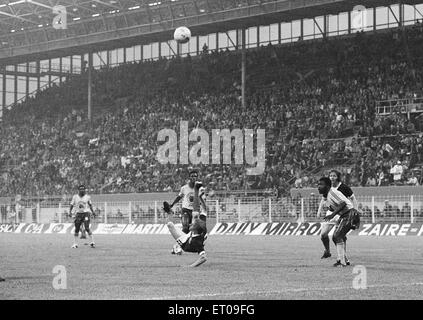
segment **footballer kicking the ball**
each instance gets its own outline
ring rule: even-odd
[[[170,206],[170,210],[177,203],[182,199],[182,209],[181,216],[182,228],[182,232],[189,233],[189,229],[193,219],[194,188],[195,184],[198,178],[198,171],[193,170],[189,172],[189,181],[186,185],[182,186],[180,191],[178,195]],[[201,186],[198,191],[198,195],[201,201],[205,202],[205,187]],[[175,244],[172,249],[171,254],[182,254],[182,250],[178,244]]]
[[[192,221],[188,229],[188,234],[175,227],[174,222],[168,222],[167,225],[171,234],[183,251],[188,252],[196,253],[200,256],[196,261],[188,267],[195,267],[199,266],[207,261],[206,254],[204,247],[204,243],[207,237],[207,230],[206,226],[207,210],[205,202],[199,194],[202,187],[201,182],[195,182],[194,189]],[[165,212],[172,213],[169,203],[165,202],[164,207]]]

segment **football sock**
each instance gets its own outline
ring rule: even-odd
[[[336,259],[342,263],[342,264],[346,264],[345,259],[344,243],[343,242],[341,243],[337,243],[336,247],[337,249],[337,253],[338,259]]]
[[[346,242],[344,242],[344,253],[345,259],[347,257],[346,252]]]
[[[330,242],[329,237],[322,237],[322,239],[321,239],[325,248],[326,252],[330,252]]]

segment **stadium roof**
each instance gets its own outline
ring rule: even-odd
[[[199,6],[200,3],[208,1],[201,1],[193,0],[189,1],[177,0],[4,0],[0,6],[0,23],[1,29],[0,34],[10,33],[52,26],[53,19],[57,14],[53,9],[63,6],[66,10],[70,22],[77,21],[83,23],[98,17],[101,19],[112,19],[116,16],[122,16],[126,18],[129,26],[130,20],[131,12],[142,11],[146,12],[145,18],[149,18],[150,22],[158,18],[152,14],[158,7],[163,14],[168,10],[175,17],[180,17],[189,14],[199,14],[203,11]],[[243,1],[232,1],[235,2],[245,2]]]
[[[223,0],[1,0],[0,5],[0,63],[17,63],[24,60],[82,53],[91,50],[102,50],[119,46],[127,46],[154,41],[165,41],[171,38],[171,30],[178,26],[185,25],[190,26],[195,34],[203,34],[228,28],[237,28],[281,21],[288,21],[305,17],[312,17],[324,14],[333,14],[343,11],[352,10],[353,6],[360,4],[370,7],[394,4],[400,2],[391,0]],[[66,29],[56,28],[64,22],[57,19],[59,6],[66,9]],[[415,0],[404,0],[403,3],[413,4],[423,2]]]

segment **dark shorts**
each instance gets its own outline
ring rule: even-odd
[[[75,234],[78,234],[83,223],[85,230],[89,231],[90,221],[90,213],[86,212],[87,213],[77,213],[75,217],[74,224],[75,222]]]
[[[181,216],[182,224],[182,230],[184,233],[188,233],[189,231],[189,227],[192,222],[192,212],[194,211],[186,208],[182,208]]]
[[[358,211],[354,209],[351,209],[341,216],[339,220],[333,235],[333,240],[337,243],[341,242],[346,240],[346,236],[349,231],[351,230],[358,229],[360,224],[360,216]]]
[[[182,208],[182,212],[181,210],[182,217],[184,216],[188,216],[192,221],[192,216],[193,210],[185,208]]]
[[[204,251],[204,237],[202,236],[193,237],[191,236],[188,240],[188,241],[184,243],[181,247],[184,251],[189,252],[199,253],[203,251]]]

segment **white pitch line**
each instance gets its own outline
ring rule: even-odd
[[[294,288],[281,290],[265,291],[242,291],[223,293],[225,292],[217,293],[191,294],[186,295],[170,296],[156,297],[148,298],[145,300],[169,300],[199,298],[206,298],[222,296],[225,297],[231,296],[254,295],[271,295],[288,293],[318,291],[326,291],[347,290],[354,289],[351,287],[334,287],[330,288]],[[416,283],[400,284],[390,284],[368,285],[366,289],[373,288],[389,288],[408,287],[419,286],[423,285],[423,282],[414,282]],[[358,291],[366,290],[367,289],[355,290]]]

